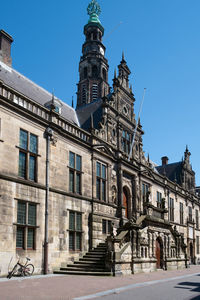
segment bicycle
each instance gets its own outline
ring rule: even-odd
[[[24,265],[19,262],[21,260],[19,259],[18,261],[10,272],[8,272],[7,278],[10,279],[13,275],[22,276],[30,276],[32,275],[34,271],[34,267],[33,264],[28,264],[28,263],[30,260],[30,258],[26,257],[26,263]]]

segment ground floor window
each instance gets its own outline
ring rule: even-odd
[[[69,213],[69,250],[74,251],[81,251],[82,247],[82,213],[71,211]]]
[[[19,249],[32,249],[32,250],[36,248],[36,242],[35,244],[36,236],[36,227],[37,229],[36,223],[36,219],[37,205],[34,203],[27,202],[23,201],[18,201],[17,204],[17,216],[16,243],[16,248]]]

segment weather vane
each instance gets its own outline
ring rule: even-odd
[[[100,15],[101,11],[101,10],[100,6],[96,0],[92,0],[88,6],[87,10],[88,14],[90,17],[90,21],[95,21],[95,20],[99,22],[98,16]]]

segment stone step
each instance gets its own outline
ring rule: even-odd
[[[105,259],[105,255],[92,253],[93,254],[89,253],[85,253],[87,254],[82,257],[84,258],[87,257],[85,258],[99,259]]]
[[[99,271],[99,269],[103,270],[105,269],[105,265],[100,265],[84,264],[75,264],[71,265],[69,264],[66,266],[61,267],[61,269],[70,268],[77,269],[75,268],[86,269],[90,269],[94,270],[98,269]]]
[[[81,266],[83,267],[80,266],[80,268],[77,264],[77,266],[72,265],[71,267],[63,267],[59,269],[62,271],[82,271],[80,272],[84,271],[97,272],[107,272],[109,271],[104,268],[97,268],[93,267],[93,269],[90,265],[90,267]]]
[[[83,261],[76,261],[75,260],[74,265],[78,264],[87,265],[91,265],[100,266],[105,265],[105,262],[103,261],[95,262],[97,261],[85,261],[87,262]]]
[[[69,271],[56,270],[55,269],[54,274],[72,275],[81,275],[96,276],[112,276],[111,272],[99,272],[83,271]]]
[[[104,254],[105,256],[106,250],[95,249],[88,252],[89,253],[95,253]]]
[[[86,261],[97,262],[95,263],[99,262],[98,263],[102,261],[104,261],[104,259],[102,258],[96,258],[86,257],[82,257],[84,258],[80,258],[79,261],[84,261],[88,262]]]
[[[78,275],[102,276],[112,276],[111,272],[105,268],[105,258],[107,249],[105,243],[101,243],[100,245],[88,252],[81,258],[77,261],[76,261],[72,264],[62,263],[60,269],[54,271],[55,274]]]

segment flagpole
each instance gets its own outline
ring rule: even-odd
[[[140,109],[139,110],[137,123],[133,134],[132,142],[129,155],[128,157],[128,161],[130,161],[130,160],[132,153],[135,140],[135,138],[139,122],[140,118],[140,116],[142,109],[144,101],[146,90],[146,88],[144,88],[143,97],[140,105]]]

